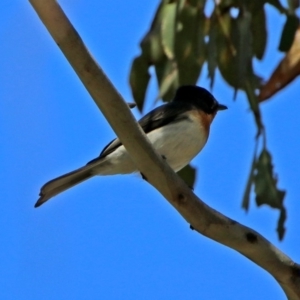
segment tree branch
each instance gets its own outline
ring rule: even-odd
[[[208,206],[200,200],[172,170],[155,151],[130,111],[127,105],[89,53],[78,34],[73,27],[56,1],[52,0],[29,0],[32,5],[57,44],[60,48],[98,106],[128,151],[137,167],[147,178],[150,183],[169,201],[192,227],[201,234],[210,238],[239,252],[270,273],[277,281],[283,289],[289,299],[300,299],[300,267],[262,236],[253,230],[242,225],[226,217]]]

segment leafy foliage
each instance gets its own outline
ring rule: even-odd
[[[252,186],[254,186],[256,197],[256,203],[258,207],[264,204],[268,205],[273,208],[280,210],[280,216],[278,221],[277,230],[280,241],[281,239],[282,241],[285,231],[284,223],[286,218],[286,212],[285,208],[283,204],[284,197],[286,192],[281,190],[277,188],[277,175],[273,173],[273,167],[271,154],[269,152],[266,148],[263,148],[258,158],[255,154],[246,188],[243,200],[242,206],[246,211],[249,209],[250,195]]]
[[[277,176],[273,174],[273,170],[272,159],[270,153],[264,148],[261,153],[256,162],[256,171],[253,177],[255,186],[256,202],[258,206],[265,204],[277,209],[281,209],[280,219],[278,223],[278,229],[279,238],[282,239],[285,231],[283,224],[285,217],[285,209],[283,206],[283,200],[285,195],[285,191],[279,190],[276,185],[277,185]]]
[[[226,82],[233,88],[235,97],[238,90],[245,91],[257,128],[257,141],[263,139],[264,145],[259,157],[254,156],[242,206],[248,210],[250,198],[250,192],[253,185],[255,186],[256,200],[258,205],[265,204],[282,211],[278,225],[279,238],[282,239],[284,232],[285,211],[283,205],[285,193],[277,188],[277,180],[273,172],[273,166],[270,153],[266,150],[265,141],[265,131],[259,105],[262,100],[261,96],[258,92],[262,86],[262,80],[255,72],[253,65],[253,59],[262,60],[265,52],[267,37],[265,5],[272,5],[280,13],[286,15],[286,23],[283,28],[279,49],[283,51],[289,51],[292,47],[295,34],[299,25],[299,20],[295,14],[297,6],[295,1],[288,1],[288,8],[284,7],[279,0],[214,0],[214,2],[205,0],[162,0],[158,8],[149,30],[141,42],[141,53],[133,62],[130,74],[130,83],[133,95],[139,109],[143,109],[147,87],[150,79],[149,68],[154,66],[155,74],[159,88],[158,97],[165,101],[171,101],[178,86],[186,84],[196,84],[202,70],[203,64],[207,63],[208,73],[211,88],[214,84],[215,74],[217,69]],[[195,181],[195,170],[189,167],[179,174],[191,182]],[[205,14],[205,6],[209,3],[215,5],[210,16]],[[289,76],[289,82],[297,75]]]

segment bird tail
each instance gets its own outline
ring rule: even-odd
[[[36,203],[34,207],[38,207],[44,203],[51,198],[64,191],[90,178],[94,176],[96,174],[92,172],[92,168],[95,166],[92,164],[91,165],[87,165],[83,167],[71,172],[54,179],[48,182],[44,185],[42,187],[40,193],[40,197]]]

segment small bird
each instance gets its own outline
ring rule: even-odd
[[[178,88],[173,101],[156,108],[140,119],[139,124],[147,135],[153,146],[176,173],[187,165],[202,149],[206,143],[209,135],[210,126],[215,116],[218,111],[228,109],[225,105],[219,104],[210,92],[201,87],[190,85],[186,85]],[[116,138],[103,149],[99,156],[80,168],[50,181],[41,188],[40,197],[34,207],[38,207],[51,198],[64,191],[94,176],[99,175],[129,174],[138,171],[125,148],[120,140]]]

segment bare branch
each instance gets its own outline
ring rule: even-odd
[[[55,0],[30,0],[38,15],[70,63],[96,103],[128,151],[140,171],[146,176],[148,180],[178,211],[191,226],[200,233],[239,252],[270,273],[282,287],[289,299],[300,299],[300,267],[262,236],[253,230],[242,225],[228,218],[209,207],[198,198],[194,194],[153,149],[147,138],[137,123],[126,104],[89,53],[79,36]]]

